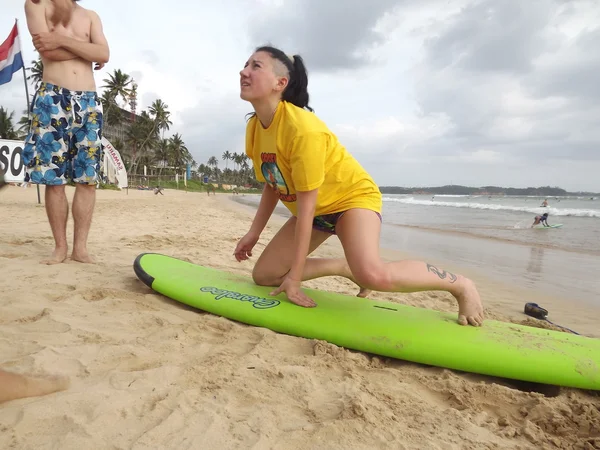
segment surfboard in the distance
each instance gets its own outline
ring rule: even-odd
[[[537,229],[546,229],[555,228],[559,228],[563,226],[563,224],[552,224],[548,226],[547,227],[542,225],[537,225],[534,227],[532,228]]]

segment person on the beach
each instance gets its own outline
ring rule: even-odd
[[[547,221],[548,215],[548,213],[544,213],[543,215],[539,215],[535,216],[533,224],[531,226],[532,229],[534,226],[540,224],[541,222],[543,226],[548,227],[549,227],[549,225]]]
[[[381,224],[382,195],[373,179],[338,141],[336,137],[312,111],[307,90],[307,73],[302,59],[299,55],[289,56],[274,47],[260,47],[252,55],[240,73],[241,98],[251,103],[254,110],[246,128],[246,154],[252,159],[257,179],[265,183],[257,212],[249,231],[239,242],[233,252],[237,261],[243,261],[252,256],[253,249],[280,199],[293,215],[264,249],[253,269],[253,279],[258,285],[279,287],[270,294],[285,293],[290,301],[305,308],[317,306],[301,289],[301,281],[327,276],[344,276],[362,287],[358,295],[364,297],[372,290],[391,292],[412,292],[434,290],[448,291],[458,300],[458,323],[480,326],[484,319],[483,307],[475,285],[471,280],[420,261],[399,261],[386,263],[380,258],[379,247]],[[338,235],[347,259],[306,258],[333,233]],[[265,177],[267,167],[280,184],[275,191]]]
[[[0,403],[22,398],[46,395],[48,394],[67,389],[69,385],[69,380],[65,377],[57,376],[41,378],[28,376],[10,372],[0,369]]]
[[[102,144],[103,114],[101,102],[96,90],[92,67],[93,62],[97,71],[109,60],[109,49],[99,16],[95,12],[82,8],[73,0],[25,0],[25,10],[28,28],[44,66],[42,82],[32,101],[30,112],[30,129],[26,138],[22,156],[25,167],[25,182],[45,185],[45,207],[56,246],[50,258],[41,262],[48,264],[62,263],[68,256],[66,233],[69,206],[64,187],[71,180],[76,186],[72,207],[74,222],[74,241],[71,259],[86,263],[94,262],[88,253],[87,242],[95,201],[95,192],[102,156]]]

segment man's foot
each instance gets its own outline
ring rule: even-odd
[[[68,388],[70,384],[69,378],[62,376],[53,376],[41,378],[8,372],[0,369],[0,403],[12,400],[30,397],[41,396],[64,390]]]
[[[484,319],[484,315],[483,306],[478,292],[474,283],[468,278],[461,277],[461,285],[459,293],[455,295],[459,306],[458,323],[462,325],[482,326]]]
[[[87,250],[80,251],[76,251],[74,250],[71,255],[71,259],[82,263],[94,264],[95,260],[91,257],[87,251]]]
[[[55,248],[55,249],[50,257],[39,262],[42,264],[50,265],[59,264],[63,262],[67,259],[68,250],[65,246],[65,248]]]
[[[44,378],[39,378],[27,377],[27,385],[26,396],[28,397],[45,395],[59,391],[63,391],[69,387],[70,382],[68,378],[63,376],[51,376]]]

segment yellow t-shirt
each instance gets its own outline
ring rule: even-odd
[[[248,121],[246,133],[246,153],[253,162],[257,180],[268,183],[277,192],[280,199],[293,215],[297,216],[296,192],[318,189],[315,216],[344,211],[353,208],[364,208],[381,213],[382,205],[381,192],[372,178],[351,154],[340,143],[337,138],[315,114],[285,101],[280,101],[271,124],[266,130],[255,115]]]

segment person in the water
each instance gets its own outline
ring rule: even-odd
[[[549,227],[549,225],[547,221],[548,215],[548,213],[544,213],[543,215],[537,215],[534,219],[534,221],[532,225],[531,224],[532,229],[534,226],[540,224],[541,222],[543,226],[548,227]]]

